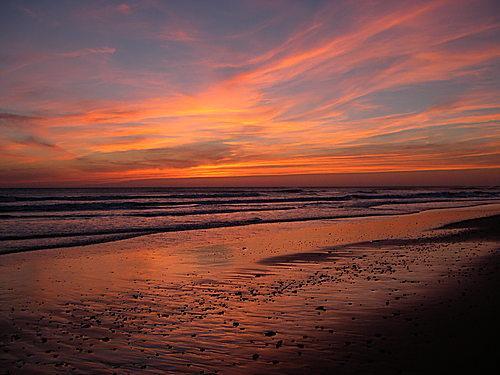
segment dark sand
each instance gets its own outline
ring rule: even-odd
[[[201,373],[448,373],[461,370],[479,374],[498,367],[500,355],[498,320],[500,205],[428,211],[417,214],[391,217],[303,223],[270,224],[152,236],[86,247],[4,255],[0,257],[0,370],[6,373]]]

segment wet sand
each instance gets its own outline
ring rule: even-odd
[[[500,349],[498,334],[499,247],[500,203],[482,206],[428,211],[409,215],[295,223],[267,224],[153,235],[98,245],[13,254],[0,256],[0,370],[9,373],[217,373],[243,374],[250,373],[443,373],[466,368],[476,372],[498,364]]]

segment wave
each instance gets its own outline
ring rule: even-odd
[[[0,212],[4,213],[15,212],[45,212],[68,211],[89,211],[132,210],[151,210],[168,207],[174,207],[190,205],[208,206],[223,205],[260,204],[293,203],[334,202],[383,200],[390,201],[394,203],[403,203],[410,200],[423,199],[498,199],[500,195],[497,191],[466,191],[446,192],[443,191],[439,192],[430,192],[395,194],[350,194],[339,196],[294,196],[290,197],[266,198],[230,199],[204,199],[178,200],[165,200],[149,202],[108,202],[104,201],[83,203],[65,203],[30,205],[26,205],[6,204],[0,205]]]
[[[4,203],[21,202],[32,202],[55,201],[99,201],[122,200],[158,199],[183,199],[216,198],[245,197],[258,197],[263,195],[261,193],[253,192],[245,192],[231,193],[205,193],[183,194],[146,195],[96,195],[54,196],[0,196],[0,202]]]
[[[117,214],[104,213],[102,214],[97,213],[83,214],[59,214],[55,215],[51,214],[43,215],[0,215],[0,220],[23,219],[73,219],[92,218],[116,216],[125,217],[170,217],[192,216],[216,214],[225,214],[230,213],[280,211],[284,211],[297,209],[297,207],[291,206],[279,206],[277,207],[259,207],[249,208],[227,209],[209,209],[201,210],[179,211],[144,212],[123,213]]]
[[[13,212],[80,211],[125,210],[148,210],[166,207],[173,207],[189,205],[219,205],[242,204],[291,203],[356,201],[361,200],[372,200],[405,201],[417,199],[469,199],[473,198],[480,199],[498,199],[500,195],[498,191],[480,190],[463,190],[461,191],[440,191],[413,193],[382,194],[372,193],[363,193],[328,196],[317,195],[313,196],[262,197],[262,193],[254,192],[189,194],[154,195],[123,195],[109,196],[105,195],[95,196],[35,197],[4,196],[0,198],[1,203],[14,203],[0,205],[0,213]],[[34,202],[55,201],[81,202],[79,203],[57,203],[29,205],[19,205],[14,202]],[[145,199],[160,199],[155,201],[138,201]],[[287,190],[277,190],[282,193]],[[126,202],[115,202],[118,200]]]
[[[75,246],[105,242],[157,233],[239,226],[253,224],[348,218],[417,212],[424,209],[488,203],[500,199],[500,188],[422,189],[390,189],[368,188],[341,189],[321,188],[282,188],[250,189],[119,189],[115,190],[101,189],[62,189],[0,190],[0,253]]]
[[[469,198],[497,198],[500,196],[498,192],[494,191],[475,190],[473,191],[456,191],[452,192],[448,191],[428,192],[413,193],[397,194],[353,194],[350,196],[354,199],[401,199],[417,199],[415,198],[424,199],[435,198],[446,199]]]
[[[0,206],[0,212],[24,212],[85,211],[118,210],[150,210],[172,206],[171,207],[191,205],[226,205],[249,204],[286,203],[315,202],[315,201],[328,202],[350,200],[349,196],[343,197],[305,197],[283,198],[253,199],[234,199],[216,200],[210,199],[202,200],[180,201],[133,202],[105,202],[50,204],[32,205],[4,205]]]
[[[226,221],[203,223],[199,223],[183,224],[152,228],[123,228],[108,230],[93,231],[66,233],[58,233],[27,235],[16,236],[14,235],[0,236],[0,242],[15,241],[22,241],[46,239],[57,240],[62,238],[62,241],[55,243],[38,244],[22,246],[4,247],[0,252],[2,254],[55,248],[80,246],[114,241],[147,235],[163,233],[222,228],[243,226],[255,224],[263,224],[314,221],[373,216],[385,216],[390,214],[378,213],[369,213],[371,214],[347,215],[331,215],[312,217],[296,217],[290,218],[268,219],[252,218],[252,219],[237,221]]]

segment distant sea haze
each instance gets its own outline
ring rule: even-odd
[[[5,253],[85,245],[112,241],[156,233],[247,225],[252,224],[402,214],[437,208],[476,205],[500,200],[500,188],[455,188],[451,189],[435,188],[390,189],[368,188],[312,188],[296,189],[274,188],[199,188],[193,189],[171,188],[130,188],[106,189],[0,189],[0,253]]]

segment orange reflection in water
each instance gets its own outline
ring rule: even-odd
[[[330,221],[255,225],[251,226],[154,235],[86,247],[1,256],[1,323],[4,334],[17,338],[8,343],[7,361],[16,361],[18,353],[30,353],[32,359],[23,359],[26,372],[39,366],[48,371],[58,366],[85,371],[105,371],[115,366],[123,371],[144,370],[189,372],[202,370],[227,369],[237,374],[253,370],[266,371],[271,365],[283,370],[309,363],[333,343],[363,340],[359,333],[367,329],[378,314],[403,306],[402,297],[411,295],[415,302],[440,290],[414,281],[436,282],[449,267],[458,269],[476,252],[487,254],[491,246],[486,242],[456,253],[461,244],[434,244],[403,246],[372,246],[369,241],[394,238],[419,238],[439,234],[427,230],[451,222],[500,212],[500,204],[486,206],[428,211],[410,215]],[[336,357],[325,356],[318,361],[336,361]],[[299,351],[301,357],[294,362],[282,362],[286,358],[297,358]],[[337,246],[363,242],[357,245]]]

